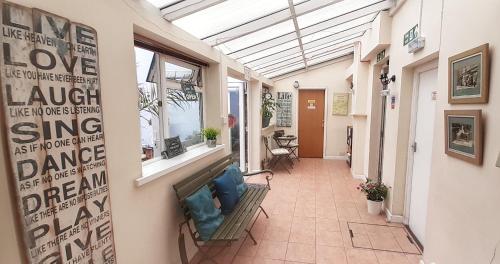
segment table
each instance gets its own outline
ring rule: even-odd
[[[277,143],[279,147],[289,147],[290,143],[295,140],[297,139],[297,137],[293,135],[284,135],[286,136],[275,137]],[[287,144],[282,144],[285,143]]]

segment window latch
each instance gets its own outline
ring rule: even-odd
[[[158,100],[158,106],[161,107],[162,107],[162,101],[160,100]]]
[[[414,153],[415,152],[417,151],[417,142],[414,142],[411,146],[411,147]]]

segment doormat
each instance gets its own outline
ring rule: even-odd
[[[355,248],[359,248],[393,252],[411,254],[422,254],[418,247],[416,242],[403,226],[395,226],[363,223],[351,222],[347,222],[352,245]]]

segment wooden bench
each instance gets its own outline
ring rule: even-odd
[[[230,246],[231,242],[239,240],[246,232],[256,245],[256,241],[251,233],[251,230],[258,216],[254,218],[256,212],[260,209],[258,213],[263,212],[268,217],[261,205],[267,193],[270,189],[270,182],[274,173],[270,170],[266,170],[250,173],[243,173],[244,176],[251,176],[261,174],[268,174],[266,177],[267,184],[248,184],[248,189],[240,198],[240,200],[230,215],[225,216],[224,220],[212,236],[209,241],[202,241],[199,236],[192,223],[189,209],[185,203],[185,199],[197,191],[206,184],[212,192],[212,197],[216,198],[215,187],[212,180],[224,173],[225,169],[234,162],[231,154],[212,164],[208,167],[184,179],[173,186],[175,192],[180,205],[184,212],[185,219],[179,226],[179,247],[182,263],[187,264],[188,262],[185,246],[185,241],[183,231],[183,226],[187,225],[190,234],[196,246],[205,257],[213,261],[214,256],[210,256],[200,248],[209,245],[205,242],[222,242],[223,246]],[[254,220],[249,227],[248,227],[253,218]]]

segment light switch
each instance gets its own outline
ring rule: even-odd
[[[497,159],[496,166],[499,167],[500,167],[500,152],[499,155]]]

